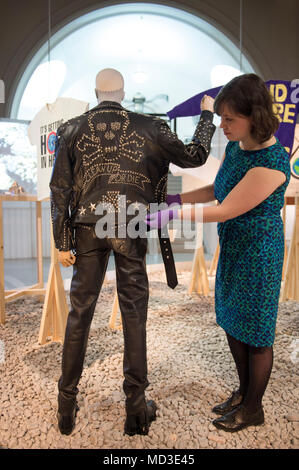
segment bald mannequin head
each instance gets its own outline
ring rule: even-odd
[[[96,79],[96,85],[95,92],[99,103],[103,101],[112,101],[120,103],[124,98],[124,80],[122,74],[114,69],[108,68],[102,70],[97,74]]]

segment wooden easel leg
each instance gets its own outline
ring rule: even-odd
[[[295,248],[295,271],[294,275],[295,279],[295,289],[294,298],[295,300],[299,300],[299,197],[295,197],[295,225],[296,229]]]
[[[203,293],[206,297],[209,293],[209,283],[207,273],[205,260],[204,255],[204,251],[203,247],[201,247],[200,252],[200,256],[201,276],[201,284]]]
[[[287,258],[287,254],[286,237],[286,199],[285,197],[284,208],[283,206],[282,216],[284,231],[284,258],[282,274],[282,281],[284,280],[285,276],[285,271]]]
[[[36,201],[36,240],[37,262],[38,284],[39,288],[43,288],[44,284],[43,273],[43,265],[42,242],[42,208],[41,201]],[[39,299],[43,302],[44,298],[42,295]]]
[[[199,295],[203,294],[202,274],[201,263],[201,248],[199,248],[198,251],[197,262],[196,271],[195,284],[194,291],[196,291]]]
[[[297,196],[295,199],[295,217],[293,231],[290,245],[288,254],[286,267],[285,278],[282,291],[281,300],[284,301],[290,299],[295,300],[299,300],[299,266],[298,268],[299,260],[299,199]]]
[[[3,213],[2,200],[0,200],[0,324],[4,324],[5,322],[5,293],[4,272],[4,253],[3,232]]]
[[[63,343],[68,313],[68,307],[65,294],[64,287],[57,256],[58,251],[55,247],[52,231],[51,229],[51,262],[43,311],[39,336],[39,344],[45,344],[49,340]]]
[[[198,247],[195,251],[192,265],[191,278],[188,290],[188,294],[191,294],[196,288],[196,283],[198,275],[199,255],[199,251]]]
[[[52,317],[51,312],[53,311],[54,293],[54,287],[51,281],[53,277],[54,263],[51,263],[49,273],[47,287],[46,292],[41,321],[38,342],[42,345],[47,342],[47,338],[52,337],[53,331],[51,327],[52,323]]]
[[[213,258],[210,266],[209,275],[211,276],[215,274],[216,269],[218,261],[219,255],[220,246],[219,248],[219,242],[218,242]]]
[[[196,249],[193,261],[192,269],[191,278],[188,290],[189,295],[190,294],[195,291],[199,294],[208,295],[209,291],[209,283],[207,275],[206,266],[204,256],[204,251],[203,246]]]
[[[112,308],[112,312],[110,317],[109,326],[112,329],[120,329],[122,328],[121,324],[119,325],[121,326],[116,326],[116,321],[118,313],[119,308],[118,295],[116,290],[115,294]],[[121,314],[120,316],[120,322],[121,322]]]

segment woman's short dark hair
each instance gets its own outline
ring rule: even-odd
[[[272,97],[265,84],[261,78],[254,74],[245,74],[234,78],[228,83],[222,87],[215,99],[214,106],[214,110],[220,116],[225,103],[233,112],[247,117],[251,117],[252,122],[251,135],[260,144],[269,139],[277,130],[279,126],[279,120],[275,115],[273,109],[273,102]]]

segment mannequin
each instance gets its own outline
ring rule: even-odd
[[[68,316],[62,356],[62,373],[58,385],[58,425],[61,433],[70,434],[74,428],[78,407],[76,397],[78,390],[77,386],[81,377],[91,321],[104,278],[110,253],[114,252],[118,296],[122,319],[124,340],[123,387],[126,396],[125,405],[126,414],[124,432],[129,435],[148,433],[151,422],[155,420],[157,406],[153,400],[146,401],[145,390],[149,384],[147,377],[146,324],[149,290],[146,266],[147,237],[145,229],[144,236],[130,237],[127,229],[124,236],[100,236],[95,227],[101,219],[98,209],[109,200],[109,207],[116,215],[116,227],[124,214],[126,229],[129,225],[131,205],[147,205],[165,201],[168,170],[170,162],[182,167],[194,167],[203,165],[208,157],[210,144],[215,127],[212,123],[213,115],[208,109],[209,99],[205,100],[201,119],[197,126],[192,143],[185,146],[163,120],[126,110],[121,105],[124,95],[124,79],[119,71],[112,69],[104,69],[97,74],[95,91],[99,105],[79,117],[71,120],[58,129],[55,151],[55,163],[50,183],[51,193],[51,210],[55,245],[59,252],[58,258],[63,266],[73,266],[73,275],[70,292],[71,309]],[[168,285],[173,288],[178,284],[169,238],[160,233],[159,237],[167,278]]]

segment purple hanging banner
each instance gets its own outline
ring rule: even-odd
[[[215,98],[218,93],[222,87],[219,87],[210,89],[206,91],[200,93],[192,97],[180,104],[175,107],[167,113],[170,119],[178,117],[183,117],[199,115],[201,112],[200,104],[202,99],[205,94]]]
[[[299,78],[292,81],[293,82],[280,80],[270,80],[265,82],[274,100],[274,110],[280,122],[279,128],[275,135],[290,155],[293,146],[294,134],[297,117],[299,110]],[[175,107],[167,113],[170,119],[177,117],[182,117],[198,115],[201,113],[200,104],[201,100],[205,94],[215,98],[222,86],[210,89],[196,95]]]
[[[290,155],[292,150],[293,145],[295,128],[297,117],[299,110],[299,80],[288,81],[276,80],[272,80],[265,82],[270,92],[273,97],[276,110],[275,112],[280,122],[279,128],[275,135]]]

